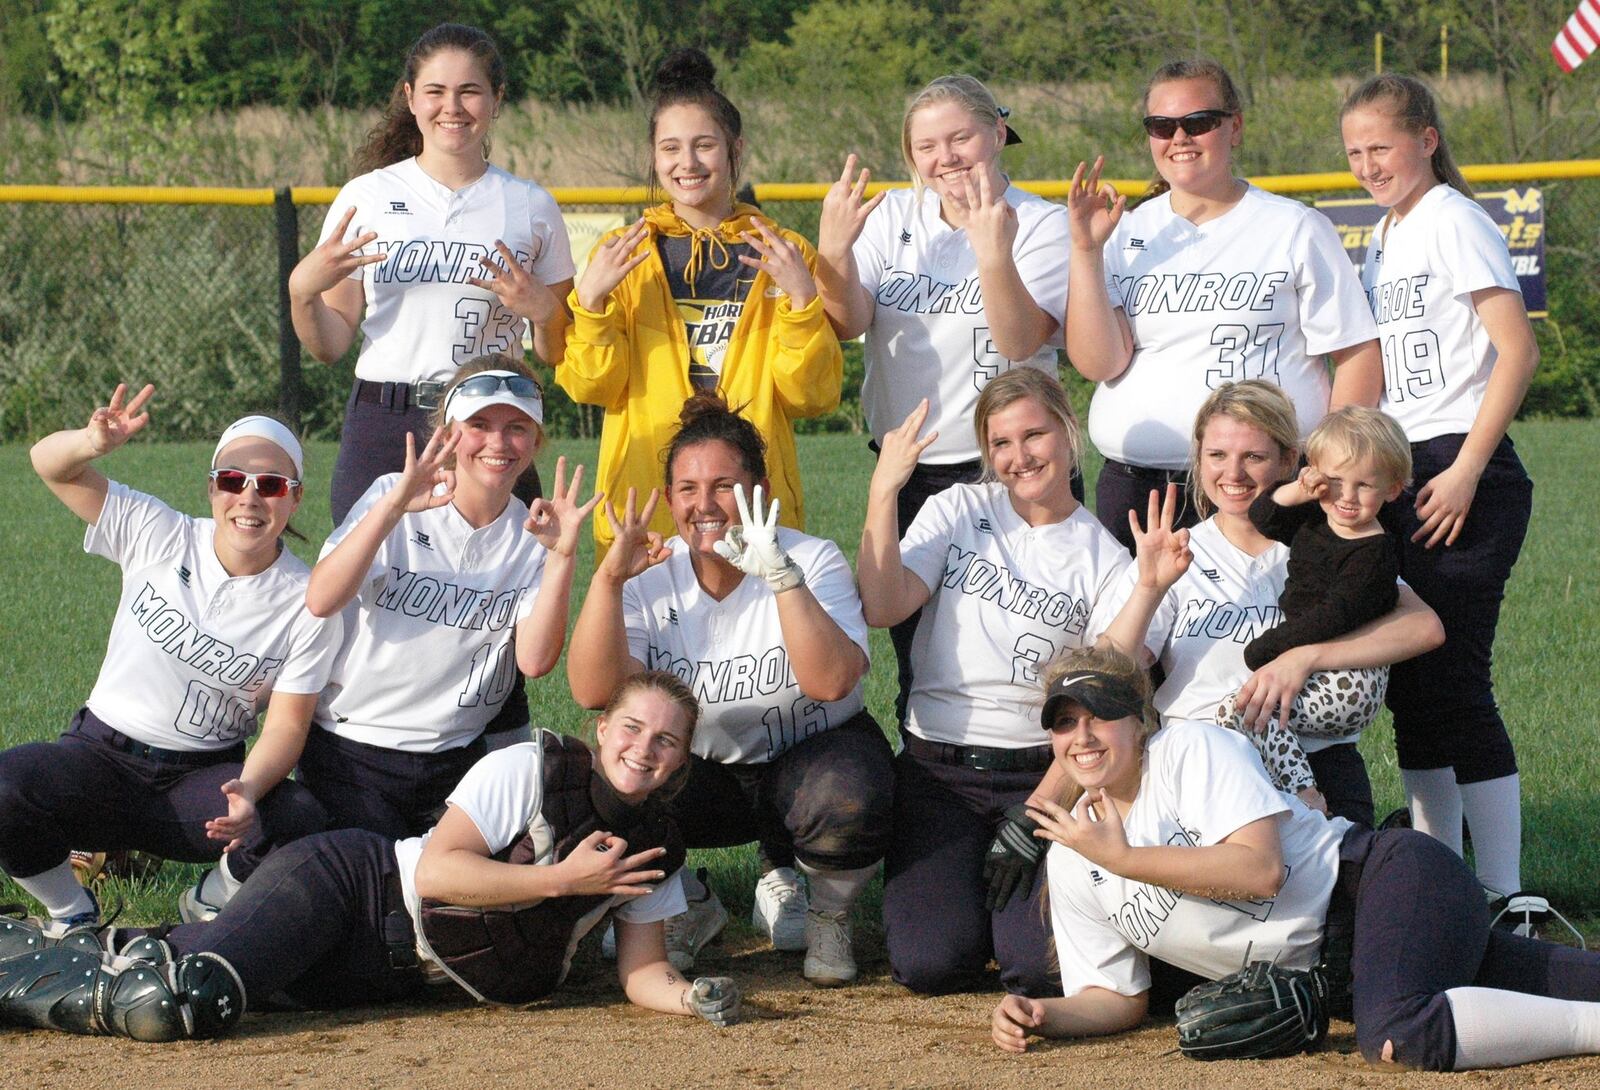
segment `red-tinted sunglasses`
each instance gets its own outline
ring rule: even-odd
[[[1209,109],[1190,113],[1181,117],[1154,115],[1145,116],[1142,120],[1144,128],[1150,136],[1163,140],[1172,139],[1180,127],[1190,138],[1215,131],[1224,120],[1234,115],[1233,111]]]
[[[258,495],[264,498],[279,498],[288,494],[290,490],[301,486],[301,481],[275,473],[252,473],[228,469],[214,469],[209,472],[209,478],[221,491],[232,494],[241,494],[248,485],[254,485]]]

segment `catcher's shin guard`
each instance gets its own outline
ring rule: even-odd
[[[60,930],[57,925],[42,925],[20,914],[20,907],[11,915],[12,906],[0,907],[0,961],[58,946],[63,946],[94,956],[108,954],[131,960],[163,963],[175,960],[170,946],[161,936],[161,930],[131,937],[127,928],[87,925]]]
[[[96,956],[102,951],[99,926],[83,926],[62,930],[40,925],[20,914],[20,907],[7,905],[0,909],[0,938],[0,961],[58,946],[64,946]]]
[[[118,1035],[149,1043],[218,1036],[230,1029],[242,1015],[246,1004],[243,986],[232,967],[221,957],[208,953],[189,954],[168,965],[137,963],[120,970],[104,964],[98,954],[63,946],[55,946],[0,962],[0,1022],[93,1035]]]

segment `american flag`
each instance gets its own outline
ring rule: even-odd
[[[1600,3],[1595,0],[1583,0],[1552,43],[1551,52],[1557,64],[1566,72],[1570,72],[1583,62],[1600,42]]]

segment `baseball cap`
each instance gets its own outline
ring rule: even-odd
[[[502,370],[488,370],[473,374],[452,388],[445,403],[445,421],[450,422],[466,420],[489,406],[500,404],[513,406],[539,424],[543,424],[543,404],[542,391],[536,381],[517,372]]]
[[[1065,673],[1049,685],[1041,714],[1041,723],[1045,730],[1050,730],[1061,705],[1071,702],[1079,704],[1096,718],[1104,720],[1119,720],[1131,715],[1141,714],[1145,704],[1144,698],[1132,684],[1116,676],[1090,670],[1077,670]]]

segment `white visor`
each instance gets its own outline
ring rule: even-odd
[[[459,384],[451,390],[446,400],[445,419],[447,423],[466,420],[490,406],[500,404],[513,406],[542,427],[543,419],[543,405],[542,396],[537,383],[533,382],[535,393],[526,396],[516,394],[502,382],[492,393],[472,394],[463,390]],[[528,379],[525,375],[503,370],[489,370],[472,374],[462,383],[470,383],[474,380],[489,377],[500,379]]]
[[[217,459],[226,446],[239,439],[249,437],[257,437],[265,439],[282,449],[290,458],[294,466],[296,479],[304,477],[303,451],[300,443],[290,430],[280,422],[267,416],[253,415],[239,419],[226,428],[219,439],[213,453],[212,468],[216,468]]]

